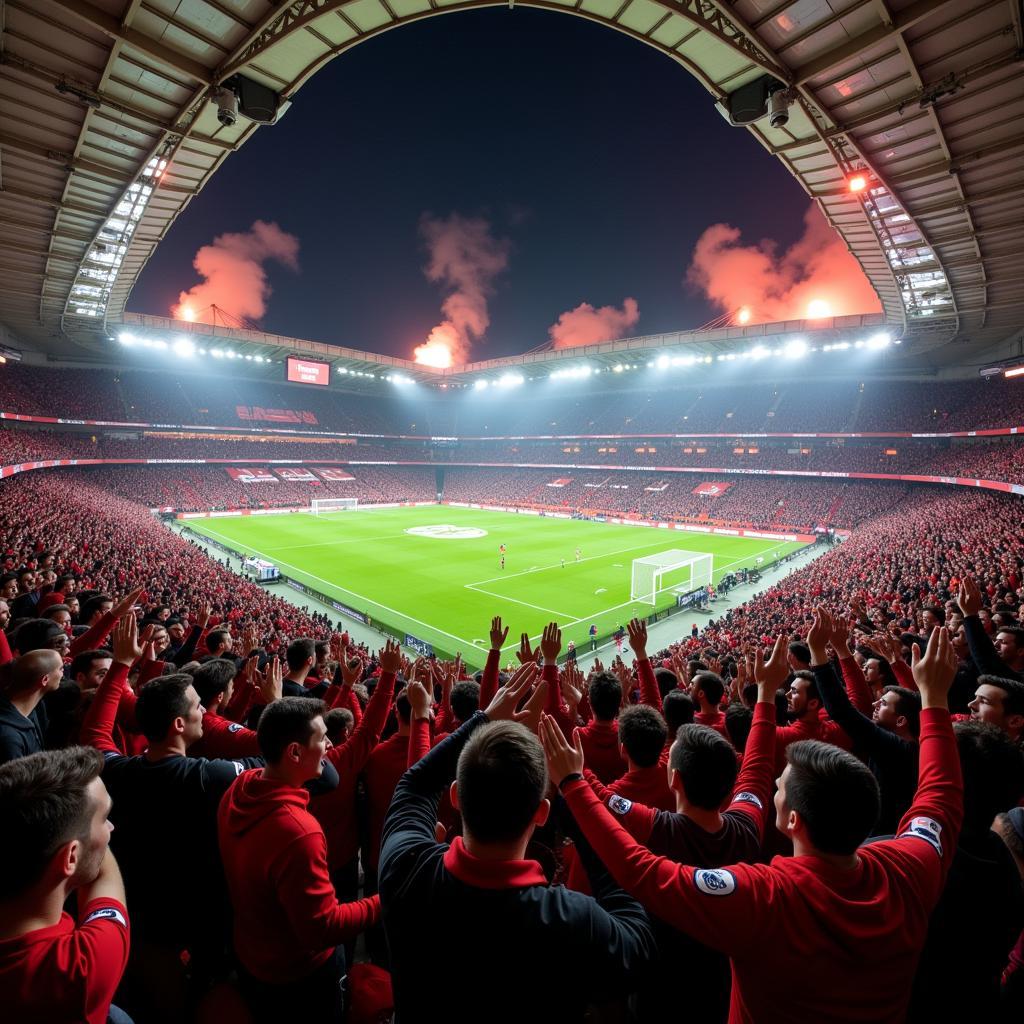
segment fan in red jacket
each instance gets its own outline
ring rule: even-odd
[[[551,773],[590,843],[617,881],[673,926],[730,955],[734,980],[730,1011],[731,1022],[902,1021],[905,1017],[912,980],[927,934],[929,917],[940,895],[954,853],[963,813],[961,775],[946,699],[956,671],[956,657],[944,628],[934,630],[923,658],[915,652],[914,673],[922,698],[918,792],[894,839],[861,847],[880,809],[877,783],[866,766],[843,750],[814,740],[792,744],[776,798],[776,826],[792,838],[795,855],[763,864],[708,868],[680,865],[645,850],[601,804],[581,775],[582,752],[568,744],[547,718],[540,727]],[[818,615],[809,642],[822,627]],[[780,637],[775,654],[780,655],[785,639]]]
[[[124,887],[116,861],[109,849],[111,801],[100,775],[104,759],[99,752],[80,746],[24,756],[0,767],[0,833],[6,838],[0,846],[0,1005],[4,1019],[25,1024],[49,1024],[66,1021],[105,1024],[129,956],[129,930]],[[76,919],[62,908],[72,892],[78,894]]]
[[[261,716],[257,734],[267,767],[242,773],[222,800],[218,815],[218,837],[234,911],[234,948],[241,966],[241,984],[257,1022],[287,1019],[332,1020],[341,1015],[340,982],[345,970],[342,944],[379,920],[378,897],[339,904],[329,876],[326,841],[322,827],[308,809],[309,795],[302,785],[320,774],[327,746],[323,701],[295,696],[276,701]],[[383,671],[393,675],[400,665],[399,645],[390,641],[379,656]]]

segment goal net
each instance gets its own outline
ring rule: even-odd
[[[311,503],[311,512],[315,517],[325,513],[334,512],[342,510],[353,509],[357,507],[357,499],[350,497],[343,497],[339,498],[319,499],[313,499]]]
[[[633,560],[632,566],[631,600],[654,605],[659,595],[668,592],[687,593],[712,583],[713,556],[707,553],[673,549]]]

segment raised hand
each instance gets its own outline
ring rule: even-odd
[[[268,660],[265,671],[262,675],[257,672],[257,684],[267,705],[283,697],[283,672],[280,659],[273,657]]]
[[[839,658],[849,657],[850,652],[849,641],[850,625],[843,616],[838,615],[832,620],[830,639],[833,649]]]
[[[637,659],[643,660],[647,657],[646,649],[648,636],[646,623],[642,620],[637,618],[632,618],[627,625],[627,632],[629,639],[629,646],[634,653]]]
[[[423,684],[418,681],[413,681],[406,687],[406,695],[410,703],[412,719],[425,719],[430,718],[431,698]]]
[[[344,660],[340,663],[343,686],[347,687],[351,687],[357,683],[362,677],[364,667],[360,658],[353,658],[347,661]]]
[[[832,636],[833,626],[831,615],[822,606],[814,609],[813,622],[807,638],[807,643],[811,653],[812,665],[820,665],[827,663],[827,646]]]
[[[981,592],[974,580],[969,576],[965,576],[961,581],[958,591],[957,603],[965,617],[975,616],[979,614],[983,601]]]
[[[765,662],[763,651],[758,647],[754,652],[754,676],[759,688],[759,698],[763,692],[769,700],[774,699],[774,695],[789,674],[789,667],[787,659],[787,643],[785,635],[779,635],[773,647],[771,657]]]
[[[146,589],[142,586],[131,591],[119,602],[112,608],[111,614],[115,620],[120,620],[129,613],[136,604]]]
[[[536,661],[541,648],[531,649],[529,636],[525,632],[521,634],[520,646],[516,654],[516,656],[521,666]]]
[[[578,729],[573,731],[573,745],[567,742],[554,718],[546,714],[541,717],[539,735],[547,761],[549,777],[556,787],[569,775],[582,773],[584,762],[584,754]]]
[[[396,640],[392,639],[387,639],[384,647],[379,650],[378,655],[378,664],[380,665],[382,672],[392,673],[397,675],[402,666],[402,658],[400,646]]]
[[[489,636],[490,650],[499,650],[503,647],[508,635],[509,627],[503,627],[501,616],[497,616],[492,619]]]
[[[212,607],[208,602],[200,606],[198,610],[192,613],[192,619],[195,625],[199,626],[201,629],[205,629],[212,615]]]
[[[514,720],[516,707],[540,672],[539,666],[533,661],[522,665],[505,685],[499,688],[485,711],[489,720]]]
[[[560,687],[562,696],[569,708],[571,713],[575,713],[582,699],[582,693],[571,681],[569,674],[563,673],[560,679]]]
[[[544,629],[541,640],[540,648],[545,664],[556,664],[562,645],[561,632],[556,622],[551,622]]]
[[[130,666],[141,657],[143,652],[138,640],[138,624],[134,615],[125,615],[117,621],[112,631],[113,661],[119,664]]]
[[[541,716],[547,700],[548,684],[546,680],[541,679],[534,688],[532,695],[520,711],[514,713],[513,718],[532,732],[537,734]]]
[[[911,666],[915,682],[921,694],[923,708],[948,708],[948,694],[958,667],[958,659],[949,637],[949,633],[947,627],[940,627],[933,630],[928,641],[925,654],[921,654],[919,643],[913,645]]]

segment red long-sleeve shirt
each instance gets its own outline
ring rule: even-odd
[[[256,732],[215,712],[207,710],[203,716],[203,733],[201,738],[189,748],[190,756],[213,758],[230,758],[261,755]]]
[[[356,808],[356,796],[358,777],[379,742],[392,700],[396,677],[394,673],[382,673],[360,721],[346,742],[327,751],[327,760],[338,770],[339,784],[335,789],[312,799],[309,809],[322,825],[327,841],[329,866],[335,870],[354,859],[360,846]]]
[[[127,964],[129,949],[129,930],[127,910],[118,900],[99,896],[80,909],[77,922],[67,913],[62,913],[57,924],[0,941],[0,1003],[10,1020],[25,1024],[48,1024],[76,1021],[88,1024],[105,1024],[113,997]]]
[[[328,960],[335,948],[379,920],[379,897],[339,904],[328,870],[327,845],[321,825],[307,809],[309,794],[305,789],[263,777],[262,768],[241,773],[224,796],[218,812],[218,838],[234,912],[234,949],[246,971],[266,982],[284,983],[306,977]]]
[[[616,721],[605,722],[595,719],[579,730],[580,741],[584,751],[584,763],[603,784],[610,784],[626,773],[628,764],[620,752],[617,725]]]
[[[734,982],[730,1012],[731,1022],[899,1022],[904,1018],[917,962],[926,937],[929,916],[939,897],[956,848],[962,816],[962,783],[956,747],[948,712],[927,708],[921,715],[919,786],[914,802],[900,824],[897,837],[859,848],[856,867],[841,867],[819,856],[775,857],[770,864],[740,864],[714,869],[680,865],[647,852],[606,810],[584,779],[567,784],[564,795],[590,843],[619,883],[674,927],[731,956]]]
[[[409,735],[396,733],[373,750],[366,763],[364,773],[367,792],[369,817],[368,856],[369,866],[375,869],[379,859],[381,836],[384,820],[397,784],[408,767],[409,747]]]

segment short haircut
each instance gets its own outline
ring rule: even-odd
[[[51,640],[64,633],[62,627],[52,620],[47,618],[29,618],[20,624],[11,637],[11,646],[21,654],[42,649],[50,649]]]
[[[46,607],[41,614],[41,618],[48,618],[52,620],[52,616],[56,613],[63,612],[67,612],[70,616],[70,609],[66,604],[60,603],[54,603]]]
[[[141,687],[135,707],[135,716],[139,726],[146,738],[152,742],[164,740],[176,718],[186,716],[191,708],[187,690],[193,683],[192,677],[182,672],[153,678]]]
[[[964,785],[964,831],[983,833],[988,830],[997,814],[1006,812],[1018,804],[1024,791],[1024,750],[1001,728],[979,721],[962,721],[953,726],[959,754]]]
[[[76,838],[84,840],[88,834],[94,809],[86,793],[87,788],[100,774],[104,761],[102,754],[95,749],[77,746],[31,754],[0,765],[0,832],[7,838],[0,846],[0,903],[17,898],[40,880],[56,852],[66,843]]]
[[[729,738],[736,751],[745,752],[747,742],[753,721],[753,711],[744,704],[734,702],[729,705],[725,712],[725,728]]]
[[[73,681],[78,674],[88,673],[95,661],[112,659],[111,650],[93,649],[81,652],[75,656],[71,663],[68,674]]]
[[[267,706],[260,717],[257,729],[257,738],[261,753],[269,764],[275,764],[281,759],[288,746],[293,743],[306,744],[313,733],[313,723],[317,717],[323,717],[327,709],[325,703],[319,699],[303,697],[284,697]]]
[[[897,714],[906,717],[910,734],[915,738],[919,736],[920,730],[921,699],[920,693],[901,686],[888,685],[883,688],[883,693],[891,692],[897,694],[898,700],[896,708]]]
[[[679,686],[679,680],[674,671],[663,666],[658,666],[654,671],[655,679],[658,686],[662,699]]]
[[[693,683],[696,689],[702,691],[708,703],[716,707],[721,703],[725,690],[724,682],[720,676],[709,671],[702,671],[693,676]]]
[[[799,641],[793,641],[788,644],[788,652],[798,661],[804,664],[810,664],[811,658],[809,647],[806,643]]]
[[[291,642],[286,649],[286,660],[289,671],[298,671],[305,667],[309,659],[315,659],[315,642],[310,638],[299,638]]]
[[[854,852],[868,836],[878,817],[880,808],[880,794],[877,780],[865,764],[853,755],[832,744],[814,740],[805,740],[790,744],[786,749],[786,757],[790,769],[785,785],[785,803],[788,808],[798,813],[804,824],[811,842],[819,851],[845,856]]]
[[[450,696],[450,703],[453,714],[458,721],[465,722],[479,710],[480,696],[480,684],[470,680],[463,680],[453,686]]]
[[[458,801],[466,831],[480,842],[507,842],[520,838],[529,826],[545,794],[548,778],[544,754],[538,739],[520,723],[497,720],[474,731],[460,754],[457,769]]]
[[[83,623],[87,623],[96,613],[102,611],[102,605],[106,603],[113,603],[113,599],[110,595],[103,593],[98,593],[81,602],[80,617]]]
[[[230,630],[226,628],[217,628],[210,631],[206,637],[206,645],[208,650],[213,651],[220,648],[225,645],[230,637]]]
[[[318,661],[326,660],[330,653],[330,644],[326,641],[316,641],[314,646],[315,656]]]
[[[668,735],[674,737],[681,726],[692,723],[697,709],[691,697],[683,691],[677,688],[666,694],[662,703],[662,712],[666,722]]]
[[[807,700],[821,700],[820,693],[816,680],[812,672],[805,670],[800,670],[794,673],[794,679],[800,679],[805,680],[808,684],[805,691]]]
[[[1003,701],[1003,710],[1006,715],[1024,715],[1024,682],[998,676],[985,674],[978,676],[977,685],[987,684],[1003,690],[1005,694]]]
[[[619,716],[618,729],[619,740],[633,763],[640,767],[649,767],[657,763],[664,748],[667,736],[667,726],[663,717],[655,710],[645,705],[634,705],[623,710]]]
[[[213,658],[206,661],[197,669],[192,674],[193,683],[202,703],[208,706],[215,699],[226,691],[238,672],[236,664],[233,660],[225,658]]]
[[[31,651],[15,658],[0,667],[0,692],[9,695],[17,695],[35,689],[41,677],[57,671],[63,663],[61,656],[56,650],[44,648]]]
[[[607,722],[613,720],[619,712],[622,701],[622,686],[617,677],[611,672],[604,671],[594,675],[590,682],[588,692],[591,709],[596,719]]]
[[[930,612],[937,620],[940,625],[944,625],[946,617],[945,609],[938,605],[930,604],[921,608],[922,612]]]
[[[408,723],[411,719],[411,704],[408,698],[406,690],[404,688],[398,695],[395,700],[395,707],[397,715],[402,721]]]
[[[1024,628],[1014,625],[1006,625],[997,627],[996,634],[1005,633],[1012,636],[1018,649],[1024,649]]]
[[[720,808],[734,787],[738,769],[735,748],[719,733],[710,727],[692,723],[680,728],[670,754],[669,767],[679,773],[685,794],[689,801],[702,809],[713,810]]]
[[[334,708],[325,713],[324,720],[328,738],[334,746],[342,742],[345,732],[354,726],[354,714],[347,708]]]

